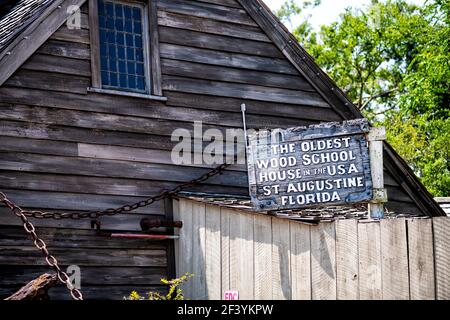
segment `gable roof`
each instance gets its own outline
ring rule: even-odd
[[[72,6],[80,6],[87,0],[19,0],[9,13],[8,13],[0,19],[0,71],[0,86],[34,53],[66,20],[71,15],[71,11],[67,9]]]
[[[12,4],[12,8],[0,19],[0,52],[4,50],[15,38],[47,8],[52,1],[50,0],[20,0]]]
[[[352,102],[349,98],[323,70],[316,64],[314,60],[300,45],[296,39],[287,29],[282,23],[261,0],[237,0],[285,56],[311,84],[332,107],[334,110],[346,120],[364,117],[360,111]],[[446,214],[415,175],[407,164],[395,151],[387,142],[384,142],[384,166],[405,190],[419,208],[425,213],[430,216],[445,216]]]
[[[67,8],[73,5],[81,6],[87,0],[19,0],[9,13],[0,18],[0,71],[0,86],[59,28],[70,15]],[[312,57],[301,47],[295,38],[261,0],[237,0],[240,4],[286,57],[343,119],[348,120],[358,118],[364,118],[362,114],[345,94],[314,61]],[[423,212],[430,216],[445,216],[445,213],[433,199],[431,195],[421,183],[406,163],[394,150],[389,144],[384,143],[384,164],[387,169]]]

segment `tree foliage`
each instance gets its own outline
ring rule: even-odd
[[[419,7],[402,0],[371,1],[370,5],[359,9],[347,8],[337,21],[321,27],[319,31],[314,31],[306,20],[293,29],[293,33],[306,50],[315,58],[317,63],[332,77],[369,119],[378,124],[387,126],[388,140],[419,176],[430,192],[437,196],[450,196],[450,190],[450,0],[429,0]],[[289,21],[290,17],[300,14],[305,7],[293,0],[288,0],[278,13],[283,21]]]

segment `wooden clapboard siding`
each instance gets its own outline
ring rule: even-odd
[[[309,300],[314,299],[369,300],[392,299],[447,299],[448,275],[448,225],[450,218],[445,217],[429,219],[417,218],[394,218],[378,221],[347,219],[310,225],[268,215],[226,207],[204,201],[179,198],[180,209],[177,213],[177,218],[187,222],[190,229],[192,225],[192,207],[206,217],[193,233],[181,231],[177,261],[181,274],[185,263],[204,274],[207,292],[214,292],[213,299],[227,290],[238,290],[240,299],[296,299]],[[202,284],[189,292],[191,299],[203,298],[204,288]],[[203,259],[205,246],[207,253],[202,266],[195,265]],[[204,227],[206,238],[192,237],[201,234]],[[180,250],[184,246],[188,251]]]

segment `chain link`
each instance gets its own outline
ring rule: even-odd
[[[65,284],[74,300],[83,300],[82,293],[77,289],[73,286],[68,276],[59,266],[57,259],[49,253],[46,243],[36,234],[34,225],[30,222],[25,214],[23,209],[16,205],[8,199],[4,193],[0,192],[0,201],[7,207],[17,216],[21,219],[23,223],[23,227],[27,234],[31,236],[35,246],[43,253],[45,260],[49,266],[53,268],[56,272],[58,278],[61,283]]]
[[[182,191],[205,181],[212,177],[222,173],[232,163],[224,163],[205,174],[188,182],[183,183],[170,190],[165,190],[156,195],[141,201],[131,204],[127,204],[117,208],[112,208],[101,211],[75,212],[48,212],[40,211],[22,210],[22,214],[28,217],[31,217],[39,219],[46,219],[50,218],[59,220],[64,219],[72,219],[76,220],[81,219],[96,219],[103,216],[112,216],[118,214],[126,214],[139,208],[147,206],[164,199],[173,196]],[[15,205],[10,200],[6,199],[1,202],[11,209]]]
[[[51,218],[60,220],[69,218],[74,219],[81,219],[86,218],[95,219],[104,216],[110,216],[118,214],[128,213],[139,208],[147,206],[153,203],[175,195],[180,192],[188,188],[196,185],[207,180],[216,175],[222,174],[224,169],[231,165],[230,163],[225,163],[198,178],[182,184],[170,190],[163,191],[157,195],[132,204],[127,204],[117,208],[112,208],[101,211],[77,212],[52,212],[34,211],[24,210],[6,197],[4,193],[0,192],[0,201],[18,217],[22,220],[24,230],[32,237],[35,247],[43,253],[46,263],[56,271],[58,279],[61,283],[65,284],[71,295],[74,300],[84,300],[81,291],[75,288],[72,284],[68,276],[59,266],[57,259],[49,253],[46,243],[36,234],[34,225],[27,219],[30,217],[41,219]]]

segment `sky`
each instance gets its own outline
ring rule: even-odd
[[[369,4],[370,4],[370,0],[322,0],[321,4],[317,7],[312,9],[306,10],[304,14],[306,15],[311,14],[310,23],[317,31],[321,25],[328,24],[337,20],[339,15],[344,12],[345,8],[350,6],[356,8],[363,8]],[[278,10],[285,0],[263,0],[272,10]],[[299,24],[303,16],[293,18],[293,27]],[[420,4],[424,2],[424,0],[410,0],[411,3]],[[287,24],[286,26],[291,30],[291,26]],[[297,0],[299,4],[303,0]]]

